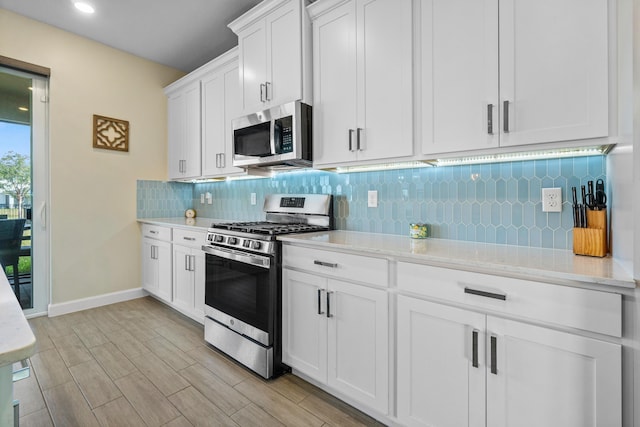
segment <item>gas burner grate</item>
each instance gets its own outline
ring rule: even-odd
[[[325,226],[312,225],[301,223],[284,223],[262,222],[258,221],[256,222],[219,223],[213,225],[213,229],[218,229],[255,234],[274,235],[286,234],[303,232],[320,231],[328,230],[329,228]]]

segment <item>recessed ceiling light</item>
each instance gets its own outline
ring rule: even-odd
[[[79,10],[85,13],[91,14],[95,12],[95,11],[94,7],[87,3],[78,1],[74,3],[74,6]]]
[[[23,112],[29,111],[27,107],[24,107],[22,106],[17,108],[21,111],[25,111]]]

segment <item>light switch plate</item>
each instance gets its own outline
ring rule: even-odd
[[[250,201],[251,205],[256,205],[257,202],[256,197],[256,193],[251,193],[250,197]]]
[[[372,191],[368,191],[368,207],[377,207],[378,205],[378,192],[375,190],[370,190]]]

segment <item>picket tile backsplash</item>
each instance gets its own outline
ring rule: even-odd
[[[586,185],[588,180],[606,179],[605,156],[571,158],[500,163],[337,174],[330,172],[308,170],[279,174],[271,178],[189,184],[168,182],[138,181],[138,218],[181,216],[187,207],[195,208],[199,216],[235,220],[263,220],[262,201],[267,193],[320,193],[334,195],[334,217],[336,229],[408,235],[409,223],[420,222],[429,224],[430,237],[526,246],[565,249],[572,248],[572,233],[571,186]],[[558,187],[562,188],[563,208],[562,213],[544,213],[541,207],[541,188]],[[378,208],[368,208],[367,202],[369,190],[378,190]],[[213,204],[200,203],[200,194],[212,193]],[[251,193],[256,193],[257,205],[251,205]]]

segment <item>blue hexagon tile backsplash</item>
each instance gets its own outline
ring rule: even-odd
[[[557,159],[456,166],[419,168],[373,172],[338,173],[308,170],[280,174],[270,178],[188,184],[151,181],[138,181],[138,218],[181,216],[187,207],[194,207],[200,216],[233,220],[258,220],[264,218],[261,202],[267,193],[320,193],[334,195],[334,217],[336,229],[404,235],[409,235],[409,223],[420,222],[429,224],[429,236],[439,238],[548,248],[567,249],[572,248],[572,231],[571,186],[586,185],[588,180],[606,179],[605,156]],[[541,188],[558,187],[562,189],[563,209],[561,213],[542,213]],[[378,208],[368,208],[367,202],[369,190],[378,190]],[[213,204],[200,204],[200,194],[212,193]],[[251,193],[256,193],[257,205],[251,205]]]

